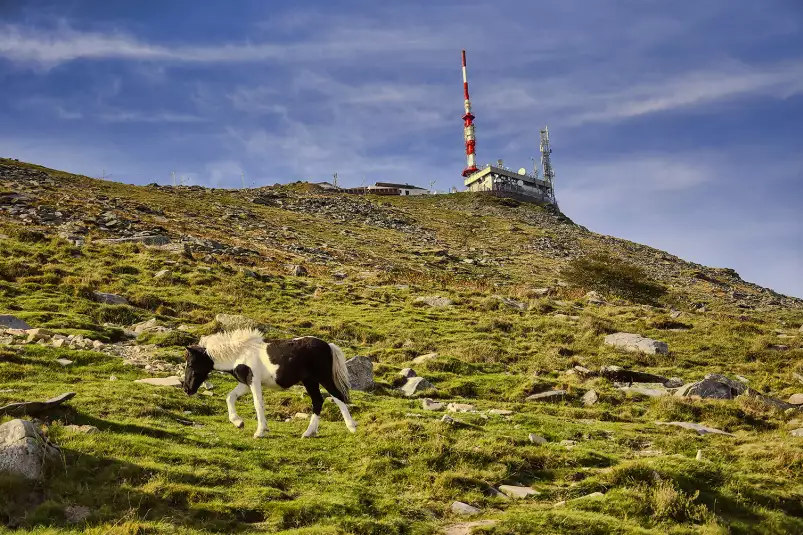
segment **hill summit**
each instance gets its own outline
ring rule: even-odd
[[[135,186],[93,179],[2,158],[0,162],[0,408],[0,423],[21,415],[37,424],[13,424],[29,434],[41,433],[61,454],[40,477],[0,474],[0,523],[26,529],[91,527],[105,532],[264,531],[287,533],[589,533],[803,533],[803,414],[803,302],[742,280],[734,270],[697,265],[653,248],[594,233],[553,208],[475,193],[406,197],[351,196],[302,183],[243,190],[161,185]],[[237,430],[227,421],[225,395],[236,383],[229,375],[213,375],[203,395],[189,399],[180,389],[184,347],[206,334],[239,326],[258,327],[269,337],[315,336],[339,344],[354,361],[352,413],[359,424],[356,436],[346,433],[334,404],[326,403],[319,439],[301,440],[309,403],[301,389],[265,393],[270,429],[266,440],[251,439],[254,413],[241,401],[247,431]]]

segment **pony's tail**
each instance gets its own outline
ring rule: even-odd
[[[336,345],[330,342],[329,344],[332,356],[332,374],[335,385],[343,397],[343,401],[347,404],[350,400],[349,392],[350,388],[350,382],[348,370],[346,364],[346,360],[343,351]]]

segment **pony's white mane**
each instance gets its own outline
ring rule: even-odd
[[[199,342],[199,345],[205,348],[207,353],[214,361],[219,363],[226,362],[232,362],[245,352],[250,350],[257,349],[263,344],[263,334],[259,331],[255,329],[235,329],[237,330],[226,331],[202,337]]]

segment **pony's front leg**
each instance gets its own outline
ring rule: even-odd
[[[227,395],[226,400],[229,419],[237,428],[244,428],[244,422],[239,416],[236,411],[236,402],[239,397],[246,393],[249,389],[248,385],[240,383]]]
[[[267,430],[267,424],[264,409],[264,405],[261,382],[254,378],[250,386],[254,401],[254,405],[258,424],[257,429],[254,435],[254,438],[260,438],[264,437]]]

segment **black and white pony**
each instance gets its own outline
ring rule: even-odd
[[[263,386],[270,389],[286,389],[299,383],[303,384],[312,400],[313,414],[303,437],[311,437],[317,434],[323,399],[319,388],[320,384],[328,391],[339,408],[349,431],[356,432],[356,425],[346,405],[349,400],[349,378],[344,355],[340,348],[314,337],[306,337],[277,341],[266,341],[260,331],[253,329],[239,329],[202,337],[198,344],[186,347],[186,368],[183,388],[188,395],[194,395],[213,369],[231,373],[240,383],[226,397],[229,419],[238,428],[244,428],[244,422],[237,414],[235,404],[237,399],[251,389],[258,423],[254,438],[264,437],[267,430],[262,391]]]

